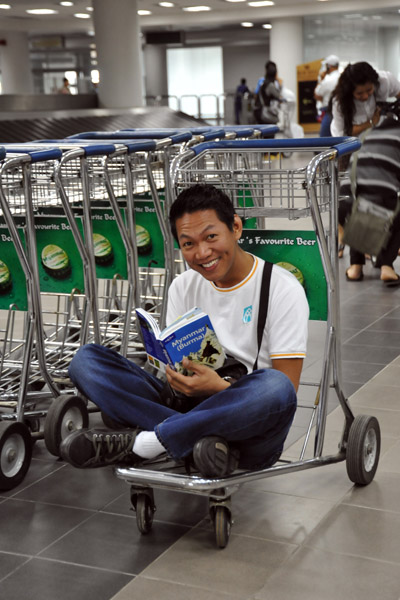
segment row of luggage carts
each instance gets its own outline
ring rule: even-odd
[[[134,308],[140,306],[153,313],[163,328],[165,324],[168,288],[173,278],[185,268],[168,226],[168,209],[179,191],[197,183],[209,183],[222,188],[230,196],[245,224],[244,247],[274,262],[283,262],[281,255],[264,256],[265,249],[297,245],[295,234],[287,245],[288,233],[274,231],[274,243],[268,242],[273,217],[289,221],[308,219],[313,226],[299,245],[317,250],[318,265],[293,265],[285,259],[287,267],[306,282],[312,318],[327,322],[322,374],[318,382],[301,382],[317,389],[310,410],[309,425],[299,459],[259,471],[235,473],[228,478],[207,480],[195,473],[188,475],[182,467],[164,458],[142,468],[116,467],[115,474],[131,485],[131,499],[137,515],[138,529],[145,534],[151,529],[155,507],[153,489],[158,487],[208,495],[218,547],[223,547],[228,543],[231,521],[230,495],[242,482],[345,460],[351,481],[364,485],[373,479],[377,465],[380,445],[379,425],[374,417],[353,415],[341,388],[338,294],[337,285],[337,201],[340,157],[360,148],[356,138],[273,139],[277,126],[208,127],[189,129],[132,129],[113,132],[88,132],[60,140],[38,140],[19,145],[5,145],[0,148],[0,490],[10,490],[22,482],[30,466],[34,442],[42,439],[51,454],[58,457],[61,441],[73,430],[88,426],[91,412],[98,409],[75,391],[68,377],[68,364],[80,345],[93,342],[105,345],[144,365],[146,356],[135,322]],[[345,426],[337,455],[323,457],[323,450],[328,394],[333,387],[344,412]],[[102,415],[105,426],[111,425],[106,415]],[[307,454],[307,447],[312,446],[311,458]]]

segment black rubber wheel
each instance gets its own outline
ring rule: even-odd
[[[31,462],[32,454],[32,442],[29,429],[26,424],[19,422],[12,422],[0,421],[0,491],[11,490],[22,482],[27,472]]]
[[[214,527],[216,544],[218,548],[225,548],[227,545],[229,540],[231,527],[231,515],[229,509],[224,506],[216,506],[214,509]]]
[[[152,500],[148,495],[143,493],[137,495],[136,504],[136,518],[138,530],[143,534],[146,534],[150,532],[152,527],[154,514],[154,506]]]
[[[55,399],[52,403],[46,416],[44,427],[44,437],[46,446],[49,452],[56,456],[60,456],[60,446],[62,441],[71,433],[79,429],[88,428],[89,418],[87,405],[84,399],[78,396],[66,396]]]
[[[349,434],[346,453],[346,466],[349,479],[354,483],[360,485],[367,485],[374,479],[378,464],[380,452],[381,437],[379,423],[375,417],[366,415],[357,415],[352,423]]]

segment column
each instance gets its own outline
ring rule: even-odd
[[[272,28],[270,31],[270,59],[277,63],[278,75],[283,81],[284,86],[296,94],[297,99],[297,80],[296,65],[304,63],[303,48],[303,22],[302,18],[284,18],[280,19],[271,19]]]
[[[137,0],[93,0],[93,15],[98,66],[100,77],[100,81],[98,89],[99,105],[104,108],[130,108],[143,106],[143,86],[139,18],[137,14]]]
[[[28,34],[24,32],[13,31],[0,34],[1,39],[4,40],[5,45],[0,45],[1,68],[2,90],[3,94],[33,94],[33,81],[30,62]]]

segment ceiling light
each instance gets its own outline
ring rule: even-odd
[[[93,12],[93,10],[94,10],[92,6],[88,6],[87,8],[86,6],[86,10],[89,12]]]
[[[276,3],[270,0],[256,0],[258,1],[254,1],[248,2],[248,5],[252,7],[259,7],[268,6],[272,6]]]
[[[172,2],[158,2],[159,6],[169,8],[173,7],[176,5]]]
[[[140,16],[145,16],[153,14],[150,12],[152,11],[146,10],[138,10],[137,13]]]
[[[225,1],[234,3],[235,2],[242,2],[247,0],[225,0]]]
[[[254,23],[250,22],[242,22],[241,25],[242,27],[246,27],[249,28],[254,27]]]
[[[90,15],[86,13],[75,13],[73,16],[77,18],[84,19],[89,19],[90,17]]]
[[[8,4],[0,4],[0,9],[4,9],[6,10],[11,8],[12,7]]]
[[[56,10],[51,9],[47,9],[43,8],[45,9],[32,9],[26,10],[27,13],[37,15],[45,15],[56,14],[59,12]]]
[[[372,15],[372,19],[375,20],[381,20],[383,17],[380,15]]]
[[[272,29],[272,25],[269,23],[265,23],[267,24],[263,24],[262,27],[262,28],[267,29]]]
[[[209,11],[212,9],[208,6],[191,6],[189,7],[183,7],[182,9],[183,11],[192,12],[198,12]]]
[[[74,5],[75,4],[71,1],[63,1],[59,2],[60,5],[66,7],[70,7]]]

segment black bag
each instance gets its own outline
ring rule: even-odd
[[[391,235],[393,222],[399,211],[400,205],[399,200],[395,211],[387,209],[361,197],[357,197],[353,204],[352,210],[349,217],[345,223],[344,228],[343,243],[348,245],[359,252],[376,256],[385,248]]]

